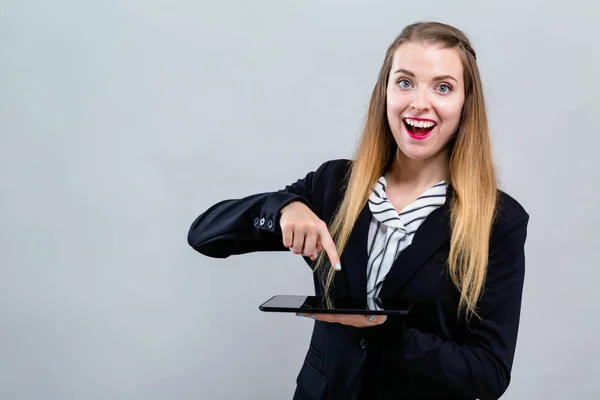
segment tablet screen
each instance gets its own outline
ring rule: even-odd
[[[407,314],[412,304],[409,300],[403,299],[393,299],[342,297],[306,296],[290,295],[276,295],[264,303],[259,308],[263,311],[309,313],[335,313],[358,314],[402,315]]]

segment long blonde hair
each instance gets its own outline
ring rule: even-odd
[[[493,163],[487,116],[479,70],[476,61],[476,54],[465,34],[452,26],[436,22],[419,22],[406,27],[388,48],[373,91],[363,131],[347,178],[344,197],[329,227],[338,252],[342,254],[358,216],[366,204],[375,183],[384,172],[398,149],[388,124],[386,106],[386,90],[395,50],[405,42],[418,42],[438,45],[444,48],[455,48],[458,52],[463,63],[465,88],[465,99],[459,128],[449,144],[449,176],[448,183],[452,188],[450,202],[451,214],[450,218],[451,232],[448,266],[451,279],[460,293],[458,314],[463,310],[468,318],[477,314],[476,306],[484,286],[488,257],[491,226],[495,215],[497,198],[497,186],[495,169]],[[326,257],[323,251],[316,263],[316,270],[321,270],[321,278],[326,294],[330,292],[335,272],[324,261]]]

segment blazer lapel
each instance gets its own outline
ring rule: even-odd
[[[448,204],[450,197],[447,202],[442,206],[432,212],[423,222],[416,232],[412,242],[407,248],[403,250],[393,264],[384,281],[378,297],[387,298],[394,296],[425,263],[432,255],[448,241],[450,237],[449,226],[449,216],[450,208]]]

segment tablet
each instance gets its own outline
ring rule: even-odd
[[[275,295],[259,306],[260,310],[266,312],[303,313],[310,314],[326,313],[331,314],[351,314],[374,315],[407,315],[412,307],[412,302],[406,299],[389,299],[371,298],[310,296],[288,295]]]

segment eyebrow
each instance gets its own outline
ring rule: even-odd
[[[443,76],[438,76],[433,78],[433,80],[437,81],[441,80],[445,80],[449,79],[453,80],[458,83],[457,79],[450,75],[441,75]],[[415,74],[412,72],[408,70],[400,68],[393,73],[395,74],[402,73],[406,75],[410,76],[414,78]]]

